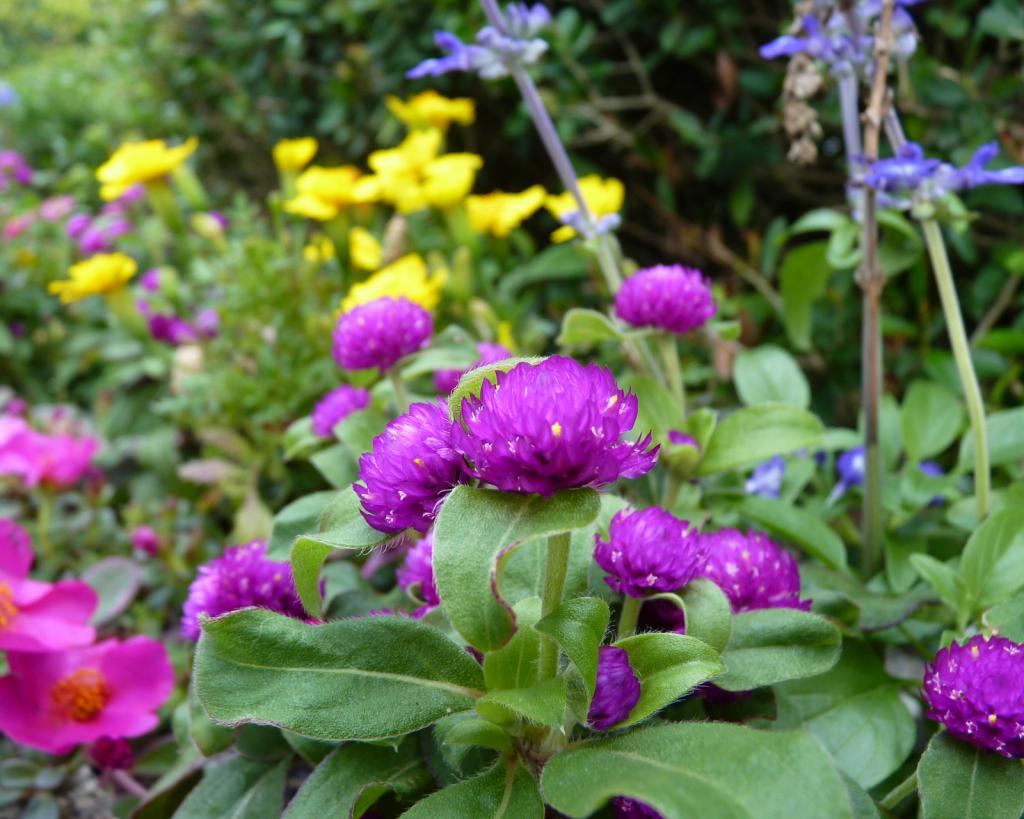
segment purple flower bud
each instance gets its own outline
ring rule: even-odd
[[[699,574],[713,581],[726,593],[734,613],[769,608],[790,608],[808,611],[812,602],[800,600],[801,581],[797,562],[791,554],[760,532],[744,533],[736,529],[724,529],[717,532],[700,534],[707,558]]]
[[[535,365],[524,362],[483,382],[480,396],[467,396],[462,403],[462,422],[453,428],[453,446],[468,459],[471,475],[504,491],[551,495],[560,490],[585,486],[598,487],[613,483],[621,477],[634,478],[647,473],[655,465],[658,448],[650,449],[651,435],[635,441],[622,440],[635,424],[638,408],[636,397],[619,389],[610,371],[595,364],[584,366],[569,357],[553,356]]]
[[[415,303],[401,296],[400,298],[381,298],[356,307],[341,316],[334,331],[333,355],[340,367],[346,370],[377,368],[383,372],[390,369],[401,358],[419,350],[428,344],[433,331],[433,323],[430,313]]]
[[[608,573],[605,582],[614,590],[636,598],[642,598],[653,593],[674,591],[683,587],[698,575],[707,555],[707,547],[703,540],[687,521],[682,521],[659,507],[651,507],[638,511],[622,510],[613,517],[610,525],[608,541],[602,540],[599,534],[595,536],[596,547],[594,557],[598,565]]]
[[[139,281],[142,288],[148,292],[157,292],[160,288],[160,282],[161,274],[159,268],[151,268],[143,273]]]
[[[615,309],[618,317],[636,327],[654,327],[682,335],[702,326],[716,314],[716,308],[710,287],[699,270],[678,265],[659,265],[638,271],[624,281],[615,297]]]
[[[433,550],[433,530],[429,534],[409,549],[402,566],[398,569],[396,575],[399,586],[411,596],[424,602],[426,611],[434,608],[441,603],[436,587],[432,562]]]
[[[688,434],[673,429],[668,431],[667,436],[669,443],[679,446],[689,446],[699,450],[699,445],[695,438]]]
[[[612,803],[615,819],[664,819],[662,814],[641,801],[624,797],[616,797],[612,799]]]
[[[771,498],[779,498],[786,467],[785,462],[782,456],[776,455],[756,467],[753,471],[750,478],[746,481],[745,490],[747,494]]]
[[[439,370],[435,372],[433,378],[435,388],[439,394],[448,395],[454,390],[462,376],[467,372],[472,369],[494,363],[512,357],[512,353],[501,344],[486,342],[478,342],[477,348],[480,358],[467,370]]]
[[[425,533],[432,522],[445,495],[465,478],[463,460],[452,446],[452,424],[445,406],[440,402],[412,404],[408,412],[389,423],[383,432],[373,440],[372,451],[361,455],[359,477],[364,485],[354,484],[353,489],[362,501],[363,514],[369,525],[381,532],[395,533],[410,527]]]
[[[664,631],[685,634],[685,613],[681,608],[670,600],[662,599],[650,599],[643,602],[638,621],[638,631]]]
[[[370,403],[370,393],[365,389],[344,384],[325,394],[317,404],[312,413],[312,420],[313,430],[316,435],[327,438],[332,437],[334,427],[342,420],[357,411],[365,408]]]
[[[246,607],[257,607],[271,610],[301,620],[308,620],[295,588],[290,563],[266,559],[266,542],[254,541],[249,544],[227,548],[222,556],[201,567],[196,578],[191,585],[184,608],[181,626],[182,635],[191,640],[197,640],[201,631],[199,623],[200,615],[215,617]]]
[[[220,322],[219,312],[213,308],[204,308],[194,315],[194,326],[197,333],[204,338],[214,338],[218,335]]]
[[[71,216],[67,221],[65,225],[65,235],[70,239],[76,239],[88,228],[91,223],[91,217],[87,214],[79,213]]]
[[[863,483],[865,471],[865,451],[863,446],[859,446],[842,453],[837,460],[837,470],[841,483],[848,487],[859,485]]]
[[[150,313],[146,316],[149,332],[154,340],[176,346],[196,341],[196,334],[194,328],[186,321],[177,316],[170,314]]]
[[[134,528],[131,534],[131,542],[134,549],[144,552],[151,556],[155,556],[159,552],[161,541],[159,534],[152,527],[145,525],[141,525]]]
[[[595,693],[587,717],[588,723],[593,729],[603,731],[626,719],[639,699],[641,692],[641,686],[630,664],[627,652],[623,649],[610,646],[601,646],[599,653]]]
[[[923,690],[928,717],[946,726],[951,735],[1009,758],[1024,758],[1024,700],[1021,696],[1020,680],[1024,677],[1024,646],[1003,637],[976,635],[962,645],[955,642],[938,652],[933,662],[926,667]]]
[[[123,738],[102,737],[94,742],[88,749],[89,757],[100,771],[129,770],[134,766],[134,754],[128,741]]]

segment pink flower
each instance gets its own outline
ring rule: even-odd
[[[8,655],[10,674],[0,679],[0,730],[15,742],[55,754],[67,753],[79,745],[107,737],[113,739],[143,735],[156,727],[159,721],[155,712],[165,701],[174,688],[174,673],[163,644],[148,637],[138,636],[122,642],[112,639],[86,648],[42,654],[12,653]]]
[[[98,440],[88,436],[79,437],[69,434],[46,435],[32,428],[23,418],[3,414],[0,418],[0,475],[12,475],[20,478],[28,488],[43,483],[53,487],[63,488],[76,482],[85,474],[98,447]]]
[[[38,211],[39,215],[43,220],[51,222],[59,221],[70,215],[76,205],[76,201],[74,197],[69,195],[50,197],[40,204]]]
[[[2,235],[3,239],[8,240],[12,240],[16,238],[26,231],[36,220],[36,215],[33,210],[13,218],[6,223],[3,228]]]
[[[94,629],[88,624],[97,604],[97,596],[90,586],[80,581],[61,581],[53,584],[30,580],[28,576],[34,557],[30,537],[24,529],[10,519],[0,518],[0,650],[16,652],[44,652],[88,645],[95,637]]]

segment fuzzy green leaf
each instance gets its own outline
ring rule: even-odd
[[[457,817],[461,819],[543,819],[545,811],[543,802],[534,779],[522,765],[514,760],[508,763],[500,762],[488,771],[472,779],[457,783],[434,793],[417,803],[408,811],[402,815],[402,819],[439,819],[443,817]]]
[[[583,597],[566,601],[556,610],[536,624],[536,630],[553,638],[580,673],[588,692],[588,696],[592,699],[595,689],[599,649],[604,637],[610,617],[608,605],[598,598]]]
[[[267,763],[240,757],[235,757],[221,763],[211,763],[205,769],[203,778],[173,815],[178,819],[207,819],[212,816],[227,819],[276,819],[281,815],[288,762]]]
[[[1019,759],[1006,759],[994,753],[955,739],[943,731],[932,738],[918,765],[919,788],[923,819],[1018,819],[1024,811],[1024,765]]]
[[[700,475],[710,475],[731,470],[751,467],[775,455],[784,454],[805,448],[813,448],[821,445],[823,428],[817,417],[801,407],[785,404],[759,404],[738,410],[718,422],[712,434],[699,469]]]
[[[770,532],[799,546],[810,555],[818,559],[831,568],[843,571],[848,571],[846,548],[840,536],[816,515],[810,512],[774,499],[751,495],[745,498],[739,507],[740,511]]]

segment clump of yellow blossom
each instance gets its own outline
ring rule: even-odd
[[[480,233],[487,233],[499,237],[507,237],[509,233],[537,211],[544,202],[547,193],[541,185],[535,185],[519,193],[496,192],[484,195],[471,195],[466,200],[466,210],[473,229]]]
[[[475,120],[475,102],[468,98],[447,98],[432,89],[416,95],[406,101],[393,96],[387,97],[386,104],[391,113],[411,129],[432,128],[446,130],[453,122],[462,125],[469,125]]]
[[[365,186],[361,188],[358,184],[362,175],[358,168],[351,166],[328,167],[312,166],[299,175],[296,181],[297,196],[284,203],[284,208],[287,212],[319,221],[328,221],[336,217],[342,209],[358,204],[370,202],[376,199],[375,192]]]
[[[132,258],[120,253],[95,255],[70,267],[67,279],[51,282],[48,288],[50,292],[59,296],[62,303],[66,304],[78,301],[94,295],[111,293],[121,290],[137,271],[137,264]]]
[[[170,147],[162,140],[153,140],[126,143],[120,146],[103,165],[97,169],[96,176],[101,185],[100,195],[104,200],[111,201],[117,199],[135,184],[151,184],[162,179],[184,162],[196,149],[198,142],[194,136],[181,145]]]
[[[618,213],[622,206],[624,198],[624,186],[618,179],[613,178],[603,179],[596,175],[590,175],[579,179],[579,185],[582,196],[593,216],[598,219]],[[568,191],[557,195],[549,195],[544,205],[554,217],[559,219],[563,216],[578,210],[575,198]],[[552,233],[552,242],[563,242],[574,238],[577,234],[572,226],[564,225]]]
[[[412,131],[397,148],[376,151],[369,156],[368,163],[374,174],[359,181],[366,195],[375,195],[384,201],[391,203],[402,213],[410,213],[428,207],[449,208],[461,203],[472,188],[476,172],[482,165],[482,157],[471,153],[454,153],[439,155],[443,135],[436,129]]]
[[[304,259],[311,263],[323,263],[336,257],[335,248],[333,243],[329,237],[323,235],[319,235],[312,238],[305,246],[303,252]]]
[[[300,171],[308,165],[318,150],[318,141],[312,137],[304,137],[300,138],[279,140],[272,149],[273,160],[278,170],[283,173],[292,173]]]
[[[383,263],[383,250],[381,244],[371,232],[359,225],[351,229],[349,233],[349,257],[353,265],[360,269],[369,271],[378,270]]]
[[[446,271],[438,271],[431,276],[421,255],[413,253],[402,257],[388,266],[378,271],[366,280],[353,286],[341,304],[341,311],[346,312],[358,306],[383,297],[404,297],[431,311],[438,304],[447,275]]]

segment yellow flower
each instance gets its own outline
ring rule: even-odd
[[[274,163],[280,172],[297,172],[306,167],[315,155],[318,148],[318,141],[312,137],[299,138],[282,140],[275,144],[272,150]]]
[[[303,255],[305,260],[312,263],[322,263],[335,258],[335,248],[333,242],[326,236],[320,235],[311,239],[304,248]]]
[[[429,274],[423,258],[418,254],[413,253],[403,257],[377,272],[365,281],[353,286],[341,304],[341,312],[346,312],[355,307],[383,297],[404,297],[430,310],[438,304],[443,286],[447,276],[446,272],[438,272],[433,275]]]
[[[444,208],[452,207],[462,201],[472,188],[476,172],[482,165],[482,157],[468,153],[455,153],[438,156],[443,135],[436,128],[411,132],[397,148],[376,151],[369,156],[368,163],[375,175],[362,183],[385,201],[392,203],[401,213],[410,213],[430,206]]]
[[[61,302],[66,304],[78,301],[93,295],[113,293],[121,289],[137,272],[137,264],[132,258],[120,253],[95,255],[70,267],[68,274],[68,279],[49,283],[49,292],[59,295]]]
[[[299,175],[296,181],[297,196],[284,204],[284,209],[291,213],[320,221],[327,221],[336,217],[342,208],[373,201],[377,197],[357,184],[360,180],[361,172],[353,166],[326,167],[312,166]]]
[[[170,149],[163,140],[153,140],[126,143],[117,149],[106,162],[97,169],[96,176],[101,185],[101,197],[108,202],[118,198],[131,186],[140,183],[151,183],[164,177],[184,162],[196,149],[198,142],[193,136],[182,144]]]
[[[349,255],[353,265],[362,270],[376,270],[380,268],[383,262],[383,252],[381,244],[372,233],[362,227],[356,226],[349,231]]]
[[[386,100],[387,107],[396,117],[409,127],[414,129],[427,128],[447,129],[452,122],[464,125],[470,125],[475,119],[475,103],[470,98],[446,98],[434,90],[427,90],[405,101],[390,95]]]
[[[469,196],[466,200],[467,214],[473,229],[480,233],[489,233],[498,237],[505,237],[535,212],[543,204],[546,193],[542,185],[535,185],[519,193],[494,192],[490,194]]]
[[[594,217],[599,219],[619,212],[624,201],[624,186],[618,179],[613,178],[603,179],[595,174],[579,179],[579,187],[584,200]],[[558,195],[549,195],[544,205],[554,217],[558,218],[578,210],[577,204],[573,196],[568,191]],[[577,235],[575,230],[566,224],[552,233],[552,242],[563,242],[573,238]]]

